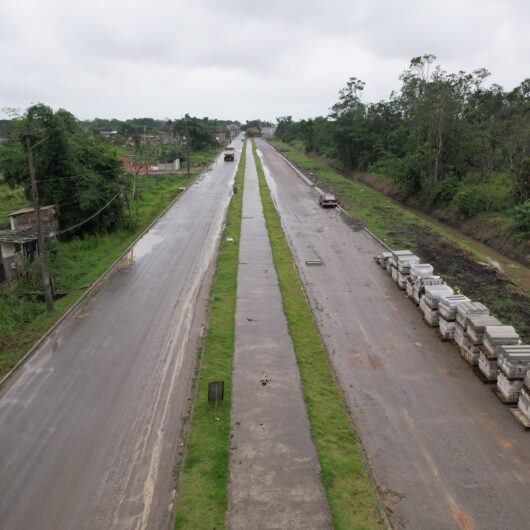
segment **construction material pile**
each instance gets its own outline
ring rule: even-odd
[[[472,315],[467,318],[466,330],[464,334],[463,341],[461,348],[461,355],[473,366],[478,365],[478,361],[480,352],[479,347],[483,342],[483,338],[486,326],[494,327],[497,326],[502,326],[501,321],[490,315]]]
[[[446,296],[441,298],[438,304],[438,310],[439,317],[438,319],[440,337],[444,340],[449,340],[454,339],[457,311],[458,306],[466,302],[470,302],[470,299],[463,295],[459,294]]]
[[[463,358],[474,367],[474,373],[485,383],[497,383],[493,390],[504,403],[511,404],[518,403],[518,408],[514,410],[514,415],[526,428],[530,429],[530,346],[520,344],[520,339],[514,327],[504,325],[496,318],[489,314],[489,309],[481,303],[472,301],[467,297],[453,290],[441,277],[435,275],[433,266],[427,263],[422,263],[419,257],[409,250],[385,251],[375,258],[376,262],[391,276],[394,281],[419,307],[427,324],[433,327],[437,327],[442,340],[453,340],[458,347]]]
[[[498,369],[497,360],[498,356],[501,351],[502,345],[516,345],[521,343],[520,339],[515,329],[511,326],[486,326],[484,332],[483,345],[479,347],[479,359],[478,364],[480,370],[484,376],[485,380],[489,382],[496,382]]]
[[[523,424],[526,428],[530,428],[530,371],[527,371],[525,378],[521,387],[520,392],[517,409],[518,414],[514,414]]]
[[[519,395],[530,366],[530,346],[526,345],[510,345],[506,346],[502,345],[498,355],[498,365],[497,388],[505,402],[510,403],[517,403],[519,399]]]

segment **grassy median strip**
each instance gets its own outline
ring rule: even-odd
[[[196,399],[183,467],[175,524],[176,529],[220,529],[225,527],[225,514],[228,500],[227,491],[229,471],[229,445],[232,385],[232,363],[235,335],[235,316],[240,237],[245,159],[245,142],[236,176],[237,193],[233,195],[228,211],[226,224],[220,245],[213,289],[208,328],[204,343]],[[206,401],[208,382],[224,380],[224,401],[220,403],[215,414],[213,405]]]
[[[323,483],[331,510],[335,529],[365,529],[384,528],[373,485],[365,468],[361,451],[336,381],[324,346],[315,323],[296,270],[291,253],[284,235],[279,217],[267,186],[261,162],[253,144],[253,150],[257,168],[266,224],[283,301],[283,305],[301,376],[302,386],[314,440],[320,460]]]

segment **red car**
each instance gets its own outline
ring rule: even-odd
[[[321,194],[319,197],[319,203],[321,207],[336,207],[338,203],[336,198],[334,195],[330,194]]]

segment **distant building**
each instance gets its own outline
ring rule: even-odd
[[[106,140],[110,141],[116,137],[118,133],[117,131],[105,130],[101,130],[103,131],[100,131],[101,136],[103,136]]]
[[[223,133],[219,133],[215,134],[215,140],[221,143],[224,143],[226,138],[226,135]]]

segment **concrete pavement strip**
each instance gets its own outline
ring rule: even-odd
[[[232,530],[278,528],[331,528],[331,518],[320,477],[318,457],[312,439],[293,347],[289,334],[263,213],[255,164],[249,144],[245,177],[236,316],[236,333],[233,375],[232,435],[231,442],[228,525]]]

